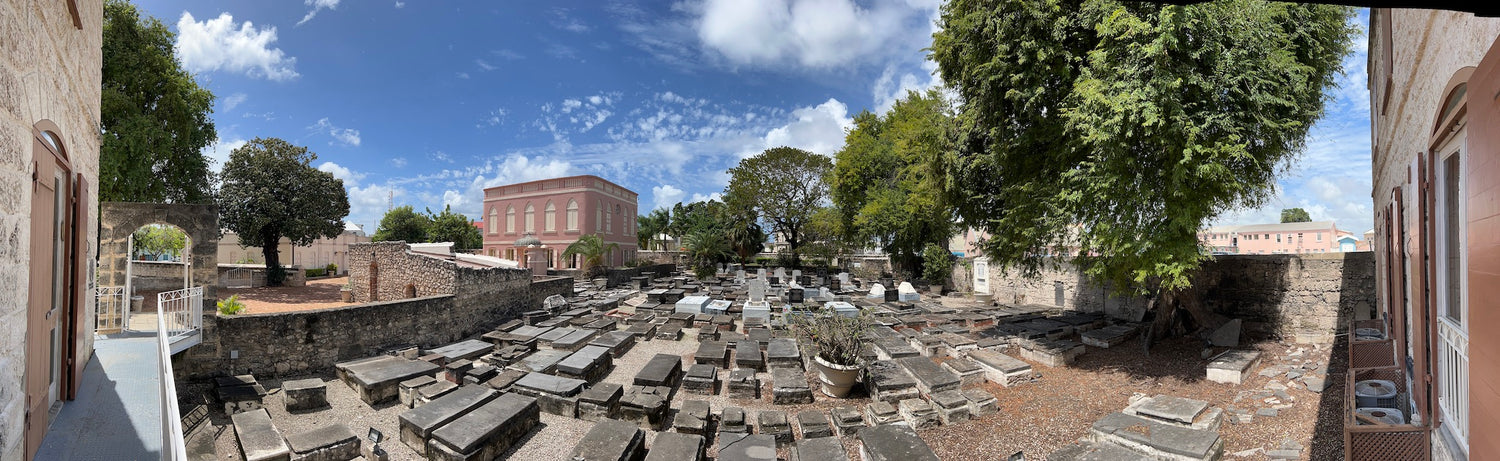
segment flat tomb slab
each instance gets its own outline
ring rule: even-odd
[[[551,347],[559,350],[576,351],[583,347],[593,340],[598,333],[598,330],[582,329],[574,330],[563,337],[556,340],[551,343]]]
[[[1021,383],[1030,378],[1033,370],[1028,363],[999,352],[991,350],[981,349],[979,350],[968,351],[967,356],[983,369],[987,380],[1006,386],[1010,386]]]
[[[709,427],[711,410],[709,402],[701,400],[686,400],[682,402],[681,407],[673,419],[672,426],[678,433],[704,435]]]
[[[644,461],[697,461],[703,459],[706,442],[705,438],[699,435],[665,432],[657,434]]]
[[[902,400],[917,397],[919,392],[917,388],[915,379],[894,361],[886,360],[878,360],[871,363],[867,368],[867,384],[871,389],[872,397],[876,400],[893,404],[898,403]]]
[[[340,423],[335,423],[306,432],[285,437],[288,443],[298,459],[337,460],[350,460],[359,457],[361,441],[355,433],[344,424]]]
[[[243,456],[248,461],[279,460],[289,459],[290,449],[272,422],[269,414],[264,408],[235,414],[231,417]]]
[[[875,340],[873,346],[879,354],[880,358],[885,360],[910,357],[921,355],[919,351],[911,346],[908,341],[901,339],[887,337]]]
[[[429,354],[434,354],[441,355],[450,362],[461,359],[476,360],[486,354],[494,350],[494,344],[480,340],[468,340],[444,346],[428,351]]]
[[[544,373],[554,371],[557,364],[570,355],[570,352],[550,349],[546,349],[537,351],[519,361],[508,366],[508,368],[527,372],[539,372]]]
[[[1023,342],[1021,353],[1023,357],[1051,367],[1063,367],[1071,363],[1075,358],[1084,353],[1084,345],[1066,340],[1037,339]]]
[[[759,370],[764,370],[766,365],[759,343],[746,340],[737,342],[735,348],[735,365],[740,368],[747,368]]]
[[[725,343],[717,341],[703,341],[699,346],[694,355],[694,359],[695,363],[716,365],[721,368],[728,368],[728,358],[729,354]]]
[[[605,374],[612,365],[612,356],[608,348],[600,346],[586,346],[558,363],[556,369],[559,376],[580,379],[591,382],[598,380]]]
[[[1206,369],[1206,378],[1214,382],[1234,384],[1240,384],[1259,361],[1261,355],[1259,351],[1243,350],[1228,350],[1212,358]]]
[[[401,413],[398,417],[401,441],[421,454],[426,454],[429,439],[435,430],[499,396],[500,393],[486,386],[464,386],[432,401]]]
[[[1081,339],[1084,344],[1095,347],[1106,348],[1117,345],[1133,337],[1138,331],[1138,327],[1127,325],[1114,325],[1088,331],[1081,334]]]
[[[861,458],[866,461],[941,461],[935,453],[916,433],[911,427],[904,425],[893,425],[884,424],[861,430],[858,435]]]
[[[791,338],[777,338],[771,340],[766,347],[766,360],[769,367],[779,367],[794,366],[800,369],[802,366],[802,359],[796,339]]]
[[[669,354],[655,354],[634,377],[633,384],[643,386],[674,386],[681,372],[681,357]]]
[[[717,372],[718,368],[712,365],[704,364],[694,364],[688,368],[682,380],[682,387],[685,391],[697,394],[712,395],[715,391],[717,380]]]
[[[1139,415],[1160,419],[1165,421],[1191,425],[1201,413],[1207,409],[1209,405],[1204,401],[1167,395],[1158,395],[1151,398],[1142,399],[1136,403],[1127,407],[1127,413],[1133,412]]]
[[[636,341],[636,335],[628,331],[611,331],[598,336],[588,344],[594,346],[599,346],[607,348],[614,357],[620,357],[630,350],[634,345]],[[641,325],[651,325],[648,323],[642,323]]]
[[[1151,420],[1151,419],[1117,412],[1109,414],[1097,421],[1090,429],[1094,442],[1112,442],[1132,447],[1138,451],[1150,452],[1155,451],[1197,460],[1217,459],[1222,454],[1223,446],[1222,440],[1216,432],[1179,427]]]
[[[569,459],[583,461],[627,461],[637,459],[644,446],[645,435],[643,430],[631,423],[612,419],[606,419],[596,423],[577,443],[571,453]]]
[[[818,437],[814,438],[805,438],[797,443],[792,450],[791,459],[795,461],[848,461],[849,459],[839,438],[833,437]]]
[[[771,369],[772,381],[772,396],[773,404],[786,404],[809,403],[813,401],[811,389],[801,369],[795,368],[777,367]]]
[[[485,460],[497,458],[507,450],[538,423],[540,412],[536,399],[512,393],[506,393],[498,397],[434,431],[430,445],[428,460]]]
[[[943,368],[929,358],[920,356],[901,359],[895,361],[908,371],[916,381],[918,388],[926,395],[949,390],[954,390],[960,388],[961,380],[959,376]]]
[[[398,396],[398,384],[402,381],[424,375],[432,375],[442,367],[426,361],[395,358],[395,361],[384,361],[381,366],[371,368],[349,369],[351,381],[362,400],[372,405]]]
[[[724,432],[719,434],[719,444],[718,461],[777,461],[776,441],[773,435]]]

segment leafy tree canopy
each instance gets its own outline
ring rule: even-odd
[[[262,247],[271,285],[279,285],[284,276],[278,257],[278,243],[283,236],[297,246],[309,245],[317,238],[335,238],[344,230],[343,218],[348,215],[350,207],[342,181],[310,165],[317,156],[304,147],[296,146],[277,138],[257,138],[231,152],[223,171],[223,182],[219,194],[220,221],[222,226],[238,234],[243,244]]]
[[[944,246],[955,231],[955,215],[945,194],[946,166],[953,148],[954,121],[949,104],[936,88],[923,93],[910,92],[882,116],[864,112],[855,117],[855,126],[847,134],[844,148],[838,152],[829,180],[833,202],[842,213],[842,229],[847,239],[864,244],[875,243],[891,256],[896,265],[914,273],[919,271],[924,247],[931,244]]]
[[[736,209],[747,210],[759,219],[770,223],[772,230],[785,236],[790,248],[792,264],[800,263],[799,251],[804,241],[804,229],[818,208],[826,204],[830,190],[824,179],[832,169],[832,161],[827,157],[792,147],[776,147],[740,161],[738,165],[729,170],[731,178],[725,194],[725,203]]]
[[[943,6],[931,53],[944,79],[961,96],[958,148],[948,188],[961,219],[991,233],[982,250],[997,263],[1033,274],[1046,264],[1046,248],[1076,248],[1075,262],[1088,274],[1126,287],[1169,295],[1190,286],[1192,273],[1207,256],[1200,253],[1195,233],[1225,210],[1262,205],[1271,196],[1275,180],[1303,148],[1308,130],[1324,111],[1325,89],[1333,86],[1351,42],[1350,7],[1229,0],[1185,6],[1111,0],[951,0]]]
[[[647,215],[637,216],[637,235],[639,247],[646,250],[667,250],[665,241],[658,240],[658,236],[666,231],[670,221],[670,211],[665,209],[654,209]]]
[[[159,257],[167,257],[174,260],[180,259],[181,251],[186,247],[187,237],[185,232],[173,226],[154,224],[150,224],[137,229],[132,235],[133,252],[135,256],[151,255]]]
[[[1302,208],[1281,209],[1280,219],[1282,223],[1311,222],[1312,220],[1308,212]]]
[[[410,205],[393,208],[383,216],[375,233],[372,237],[372,241],[404,241],[410,243],[423,243],[428,241],[428,231],[431,227],[431,218],[427,215],[415,212]]]
[[[453,242],[455,250],[473,250],[481,248],[483,243],[481,232],[468,217],[460,213],[452,212],[450,207],[446,206],[441,213],[433,214],[429,208],[427,212],[429,224],[426,234],[429,242]]]
[[[106,0],[104,7],[102,54],[102,85],[100,98],[100,200],[105,201],[211,203],[214,179],[202,150],[216,139],[216,128],[210,117],[214,96],[195,82],[174,57],[174,34],[156,18],[141,17],[135,6],[124,0]]]
[[[576,241],[568,246],[561,255],[565,259],[578,254],[581,258],[580,270],[585,274],[591,274],[593,269],[604,266],[608,256],[619,248],[617,243],[606,243],[599,234],[588,234],[582,236]]]

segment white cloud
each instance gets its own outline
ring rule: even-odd
[[[248,95],[241,93],[235,93],[222,99],[223,106],[221,110],[227,112],[233,109],[248,99]]]
[[[686,194],[683,190],[668,184],[652,187],[653,205],[653,209],[666,209],[670,210],[674,205],[682,201]]]
[[[469,79],[470,75],[466,72],[458,72],[457,74],[456,72],[456,76],[461,79]]]
[[[389,185],[372,184],[364,187],[351,186],[346,182],[346,187],[350,204],[350,213],[345,221],[367,225],[365,229],[370,235],[374,233],[388,208],[388,203],[397,206],[412,205],[420,211],[423,207],[417,204],[407,203],[403,200],[408,194],[406,189]]]
[[[850,0],[770,0],[749,2],[738,0],[709,0],[701,5],[695,26],[698,38],[705,48],[738,65],[774,66],[788,63],[817,68],[826,68],[885,57],[893,51],[911,47],[902,46],[930,31],[931,26],[925,23],[936,8],[935,2],[874,1],[866,8]]]
[[[325,130],[338,142],[347,146],[359,146],[361,143],[360,131],[355,129],[343,128],[333,125],[326,116],[325,118],[320,119],[313,125],[307,128],[318,131]]]
[[[220,138],[214,143],[206,147],[202,153],[212,161],[210,168],[216,173],[221,172],[228,159],[231,152],[236,149],[246,144],[247,140],[240,138],[232,138],[228,139]]]
[[[508,113],[504,108],[497,108],[496,110],[492,111],[476,125],[476,127],[493,126],[503,124]]]
[[[835,99],[831,98],[825,102],[814,107],[801,107],[792,112],[794,120],[787,124],[769,131],[764,138],[764,147],[769,148],[783,146],[796,147],[820,154],[831,156],[843,147],[845,136],[845,131],[853,126],[853,120],[848,114],[847,106]],[[752,155],[759,152],[750,152]]]
[[[525,56],[519,53],[509,49],[501,49],[499,50],[495,50],[491,52],[493,54],[504,59],[511,60],[520,60],[525,58]]]
[[[476,59],[475,64],[482,69],[486,71],[491,71],[497,69],[498,67],[490,64],[482,59]]]
[[[300,75],[293,69],[296,59],[288,56],[281,50],[272,46],[277,39],[275,26],[258,29],[248,20],[237,25],[229,13],[221,13],[217,18],[201,22],[196,21],[190,13],[184,12],[177,24],[176,53],[187,70],[197,73],[222,70],[232,72],[242,72],[252,77],[281,81],[294,79]]]
[[[479,219],[482,215],[483,189],[491,187],[571,175],[575,167],[567,161],[520,155],[511,155],[498,162],[487,162],[484,166],[454,173],[455,181],[461,181],[472,174],[472,179],[467,180],[462,190],[444,190],[440,204],[452,206],[453,210],[474,219]]]
[[[333,10],[337,8],[341,0],[305,0],[304,4],[313,8],[295,25],[299,26],[313,19],[320,10],[325,9]],[[397,7],[400,8],[403,4],[398,2]]]
[[[692,196],[689,200],[690,204],[691,202],[716,201],[723,202],[723,195],[719,192],[714,192],[709,194],[695,193]]]
[[[398,1],[396,1],[394,6],[399,9],[400,8],[404,8],[405,4],[404,2]]]
[[[397,168],[403,168],[407,166],[408,162],[404,157],[394,157],[388,160],[391,165]]]
[[[330,161],[321,164],[316,168],[320,171],[327,172],[333,174],[335,178],[343,180],[346,187],[350,187],[357,186],[361,180],[365,177],[365,174],[356,172]]]

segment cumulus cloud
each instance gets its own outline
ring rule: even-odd
[[[332,10],[337,8],[341,0],[305,0],[304,4],[313,8],[295,25],[299,26],[313,19],[319,11],[325,9]],[[399,2],[397,2],[397,9],[405,5]]]
[[[683,190],[668,184],[663,184],[659,186],[652,187],[653,209],[670,209],[676,204],[682,201],[687,193]]]
[[[831,98],[823,103],[813,107],[801,107],[792,112],[794,120],[787,124],[769,131],[764,138],[764,147],[769,148],[781,146],[796,147],[816,153],[831,156],[843,147],[845,138],[845,131],[853,126],[853,120],[848,113],[847,106],[838,100]],[[759,152],[748,152],[752,155]]]
[[[234,150],[246,144],[247,140],[240,138],[220,138],[205,148],[202,154],[211,160],[210,168],[216,173],[222,171],[223,166],[227,163],[230,153]]]
[[[396,1],[394,6],[399,9],[402,8],[404,8],[405,4],[404,2],[398,1]]]
[[[737,65],[771,66],[792,63],[807,67],[824,68],[848,64],[885,56],[896,48],[909,48],[909,46],[892,46],[910,42],[931,29],[925,22],[936,8],[936,2],[876,1],[865,7],[852,0],[772,0],[748,2],[737,0],[709,0],[702,4],[696,23],[697,36],[706,49]]]
[[[222,70],[277,81],[296,79],[299,75],[294,69],[296,58],[286,56],[282,50],[273,47],[277,33],[275,27],[256,28],[249,20],[237,24],[229,13],[221,13],[217,18],[199,22],[189,12],[184,12],[177,24],[176,54],[189,72],[206,72]]]
[[[350,186],[346,183],[346,187],[350,204],[350,213],[346,221],[355,223],[364,224],[367,232],[373,234],[378,227],[380,220],[388,209],[388,203],[396,206],[411,205],[420,210],[422,205],[404,202],[409,195],[406,189],[386,184],[373,184],[362,187]]]
[[[248,96],[243,93],[235,93],[222,99],[223,106],[221,110],[227,112],[233,109],[247,100]]]
[[[350,187],[358,185],[361,179],[365,178],[365,174],[355,172],[334,162],[329,161],[321,164],[316,168],[320,171],[331,173],[337,179],[343,180],[346,187]]]
[[[339,127],[331,123],[327,117],[318,120],[314,125],[308,127],[309,129],[317,131],[325,131],[336,141],[344,145],[358,147],[361,143],[361,139],[359,130]]]

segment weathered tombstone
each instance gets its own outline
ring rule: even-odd
[[[288,412],[314,409],[328,406],[326,398],[326,385],[320,378],[308,378],[283,382],[282,387],[285,394],[285,408]]]
[[[544,299],[543,305],[545,309],[555,314],[567,309],[568,303],[561,295],[555,294]]]
[[[576,417],[577,413],[577,395],[582,392],[588,382],[578,379],[568,378],[540,373],[530,373],[516,382],[512,386],[512,391],[525,395],[536,398],[542,411],[571,418]]]
[[[599,421],[609,418],[613,418],[618,412],[620,399],[623,395],[623,386],[613,383],[601,382],[582,392],[578,397],[578,418],[588,421]]]
[[[792,368],[780,367],[771,369],[773,404],[788,404],[811,403],[813,399],[811,390],[807,380],[800,368]]]
[[[837,430],[839,435],[846,436],[856,435],[859,430],[865,427],[864,417],[858,409],[851,407],[836,407],[829,411],[834,425]]]
[[[734,369],[730,372],[729,379],[726,385],[728,389],[728,394],[731,398],[751,400],[759,398],[760,382],[755,373],[755,369]]]
[[[686,434],[705,435],[710,423],[711,410],[709,402],[701,400],[687,400],[682,402],[681,407],[673,420],[672,426],[677,432]]]
[[[607,419],[595,424],[577,443],[568,459],[596,461],[626,461],[639,459],[644,448],[645,438],[644,432],[633,424],[619,420]]]
[[[797,443],[793,450],[792,459],[796,460],[819,461],[850,461],[841,442],[838,438],[830,437],[818,437],[816,438],[805,438]]]
[[[898,406],[902,417],[908,425],[915,429],[925,429],[939,426],[941,422],[940,416],[934,407],[929,401],[918,398],[902,400]]]
[[[813,409],[807,409],[797,413],[796,418],[802,439],[808,439],[826,437],[832,437],[834,434],[832,426],[827,417],[821,410]]]
[[[484,386],[469,386],[397,415],[400,429],[400,440],[421,455],[426,456],[428,448],[428,443],[434,431],[499,396],[499,392]]]
[[[719,426],[718,428],[721,433],[747,433],[749,428],[746,422],[744,410],[740,407],[725,407],[721,412],[719,420]]]
[[[775,270],[774,275],[777,279],[782,280],[786,279],[786,273],[783,267],[777,267]]]
[[[231,419],[242,454],[246,460],[260,461],[265,460],[285,460],[290,458],[290,449],[273,423],[268,412],[264,408],[253,411],[248,411],[232,415]]]
[[[704,435],[698,435],[664,432],[657,435],[644,461],[697,461],[703,458],[706,441]]]
[[[429,446],[429,459],[448,460],[494,459],[500,456],[539,423],[539,406],[536,399],[511,393],[506,393],[498,397],[434,431]]]
[[[911,283],[903,281],[898,287],[899,301],[906,302],[914,302],[920,300],[920,295]]]
[[[777,445],[782,446],[791,443],[793,439],[792,429],[785,412],[774,410],[761,410],[757,415],[760,433],[774,437]]]
[[[886,302],[896,302],[900,301],[900,296],[899,289],[885,289],[883,292],[883,300]]]
[[[290,446],[294,459],[303,460],[350,460],[360,456],[360,439],[349,427],[341,423],[337,423],[320,427],[304,433],[294,434],[286,437],[287,442]]]
[[[720,434],[718,443],[719,447],[718,461],[777,461],[776,439],[774,436],[763,434],[734,433],[726,432]]]
[[[886,294],[886,290],[885,285],[878,283],[872,285],[869,291],[867,296],[868,298],[884,300],[887,298]]]
[[[913,428],[908,426],[884,424],[862,430],[858,434],[861,458],[866,461],[940,461],[940,459],[930,447],[918,436]]]

